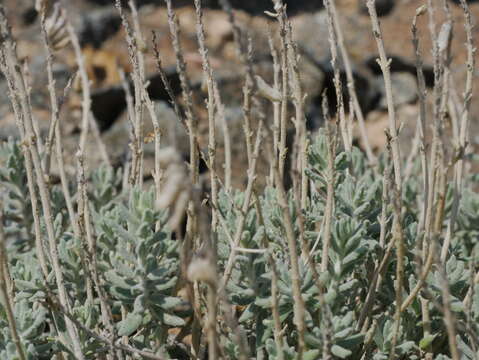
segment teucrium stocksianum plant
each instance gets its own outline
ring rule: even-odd
[[[0,198],[5,251],[1,260],[7,303],[1,306],[0,358],[40,359],[63,358],[105,359],[142,357],[152,359],[341,359],[478,359],[479,307],[479,201],[477,175],[466,175],[464,163],[476,161],[466,152],[469,97],[464,99],[459,138],[453,140],[462,149],[447,152],[436,136],[432,147],[433,173],[420,160],[427,158],[425,137],[419,136],[421,159],[411,156],[404,168],[399,148],[394,108],[390,106],[389,152],[376,157],[351,145],[350,126],[341,103],[338,114],[324,114],[325,127],[307,136],[300,120],[304,115],[297,49],[282,0],[273,1],[276,12],[267,14],[279,20],[280,53],[271,39],[276,64],[274,86],[254,75],[253,54],[227,0],[220,1],[231,22],[245,76],[243,112],[248,164],[246,189],[235,189],[231,184],[231,168],[222,169],[218,163],[215,133],[210,127],[207,152],[199,146],[198,118],[180,42],[179,24],[170,1],[168,12],[186,112],[184,118],[166,77],[162,76],[180,121],[188,127],[191,153],[190,174],[184,173],[179,154],[172,156],[185,178],[170,197],[164,195],[167,182],[162,183],[161,133],[155,131],[155,169],[153,186],[144,185],[142,144],[143,112],[145,104],[155,128],[159,126],[144,81],[141,27],[134,2],[130,1],[133,27],[117,1],[127,34],[134,79],[134,98],[129,98],[129,114],[133,123],[131,164],[115,169],[106,164],[90,172],[85,165],[85,140],[89,130],[88,77],[81,68],[84,107],[81,149],[78,155],[78,177],[67,177],[62,160],[58,113],[51,117],[56,127],[49,132],[48,162],[38,156],[39,143],[24,121],[33,120],[26,90],[18,87],[24,75],[15,67],[16,55],[4,12],[1,6],[2,44],[0,62],[22,137],[21,141],[10,140],[0,146]],[[213,126],[216,116],[224,116],[221,89],[209,64],[200,0],[196,1],[198,34],[208,93],[208,125]],[[332,49],[337,38],[342,56],[347,56],[333,1],[327,3]],[[288,103],[292,98],[295,109],[295,138],[292,149],[287,148],[286,137],[289,124]],[[196,164],[201,157],[209,170],[210,193],[202,193]],[[371,15],[388,87],[388,68],[374,10]],[[49,162],[54,141],[61,185],[54,184]],[[292,186],[285,189],[288,155],[293,159]],[[262,160],[271,161],[267,180],[260,177],[258,167]],[[468,77],[474,67],[472,39],[468,36]],[[272,102],[274,120],[270,121],[263,107],[265,99]],[[463,1],[467,34],[472,34],[468,5]],[[441,128],[440,110],[433,113],[435,130]],[[449,96],[436,83],[436,100]],[[444,176],[449,165],[454,169],[455,179]],[[83,63],[75,38],[77,63]],[[164,74],[158,49],[157,60],[160,72]],[[334,59],[335,74],[339,74],[338,62]],[[466,95],[473,85],[466,83]],[[52,109],[58,105],[52,95]],[[339,115],[339,130],[334,126]]]

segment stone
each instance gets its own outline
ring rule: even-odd
[[[383,110],[375,110],[368,114],[365,123],[366,131],[368,135],[368,140],[372,149],[375,153],[379,153],[383,151],[387,143],[386,139],[385,130],[389,128],[388,112]],[[405,149],[410,149],[413,140],[415,136],[418,114],[418,106],[406,104],[398,107],[396,113],[396,119],[398,127],[402,126],[402,130],[399,136],[399,141],[404,154],[408,155],[409,151]],[[364,145],[357,122],[355,122],[353,130],[353,136],[358,142],[360,147],[364,149]]]
[[[393,10],[398,1],[396,0],[376,0],[375,4],[376,10],[378,17],[381,17],[389,15]],[[368,9],[365,3],[365,1],[361,1],[359,7],[361,13],[367,15],[369,14]]]
[[[98,9],[87,13],[81,17],[81,22],[78,30],[80,42],[82,46],[90,45],[95,48],[99,48],[103,42],[119,31],[121,27],[121,18],[116,8],[112,6],[104,9]]]
[[[230,0],[231,5],[234,9],[241,10],[253,15],[264,15],[264,10],[274,11],[272,0]],[[302,12],[309,12],[323,8],[323,4],[322,0],[283,0],[283,3],[287,5],[287,10],[289,15],[293,15]],[[205,8],[217,9],[221,8],[219,0],[203,0],[201,5]],[[142,6],[151,4],[158,5],[164,5],[164,0],[136,0],[137,6]],[[192,5],[192,0],[175,0],[173,2],[176,7]],[[110,0],[88,0],[88,2],[98,5],[103,6],[112,4]],[[121,2],[126,5],[127,1],[124,0]]]
[[[417,85],[416,78],[412,75],[406,72],[396,72],[391,74],[391,82],[394,102],[395,106],[414,103],[417,99]],[[387,101],[384,80],[382,76],[374,78],[376,86],[380,93],[381,97],[378,106],[379,109],[386,110],[387,108]]]
[[[179,153],[183,155],[188,154],[189,150],[189,144],[188,135],[171,107],[165,102],[156,100],[155,105],[156,114],[160,123],[161,141],[162,147],[169,146],[176,148]],[[130,123],[126,109],[118,120],[106,131],[102,135],[102,139],[111,157],[118,160],[123,158],[127,151],[130,140]],[[144,152],[146,157],[150,157],[154,156],[154,142],[153,125],[146,108],[144,111]]]

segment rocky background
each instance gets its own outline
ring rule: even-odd
[[[92,108],[111,163],[117,166],[125,161],[128,153],[129,131],[125,95],[121,82],[120,70],[128,74],[131,69],[128,59],[127,46],[119,15],[111,0],[76,0],[65,2],[69,16],[79,35],[92,87]],[[365,114],[368,134],[373,149],[379,152],[386,144],[383,129],[387,127],[387,114],[383,82],[376,60],[377,55],[376,44],[372,36],[370,20],[362,0],[336,0],[347,47],[353,64],[360,104]],[[392,59],[393,85],[399,121],[405,125],[400,138],[404,148],[409,148],[414,134],[418,113],[416,77],[410,27],[414,13],[424,0],[377,0],[377,9],[380,16],[386,50]],[[326,17],[321,0],[287,0],[295,37],[302,55],[301,70],[304,89],[307,94],[308,128],[313,131],[321,124],[320,97],[325,89],[333,105],[334,97]],[[241,125],[242,77],[230,26],[226,16],[219,8],[217,0],[204,1],[207,38],[212,64],[221,85],[221,94],[226,105],[233,143],[234,173],[243,175],[234,178],[237,186],[243,184],[246,163]],[[167,145],[175,145],[186,159],[188,143],[185,139],[185,134],[175,117],[157,72],[151,44],[152,30],[158,33],[162,59],[175,89],[178,90],[174,56],[170,41],[166,11],[162,0],[137,0],[142,30],[147,43],[147,70],[150,95],[156,102]],[[44,52],[39,22],[33,0],[4,0],[18,45],[18,52],[28,67],[34,113],[38,121],[41,134],[45,135],[48,131],[50,115]],[[237,10],[237,18],[242,27],[249,32],[254,42],[254,59],[256,70],[269,82],[272,78],[272,63],[268,43],[268,31],[277,25],[264,15],[264,10],[272,10],[272,2],[268,0],[237,0],[231,2]],[[201,86],[202,76],[201,60],[198,53],[195,29],[195,14],[191,0],[175,1],[182,31],[182,42],[190,76],[197,89],[195,94],[198,114],[206,120],[206,114]],[[455,0],[448,0],[454,20],[454,37],[452,45],[452,61],[453,85],[461,96],[465,82],[465,36],[462,11]],[[61,122],[66,154],[74,154],[78,145],[81,110],[79,87],[75,82],[61,112]],[[76,67],[72,48],[69,46],[55,53],[54,74],[60,95]],[[0,76],[0,140],[17,135],[14,119],[7,95],[7,84]],[[418,24],[425,63],[426,81],[431,94],[433,83],[431,45],[426,16],[421,18]],[[479,142],[479,100],[477,96],[472,99],[470,139],[473,151],[477,150]],[[103,160],[96,141],[92,136],[88,150],[88,167],[96,167]],[[154,149],[147,146],[146,178],[151,172]],[[479,20],[479,2],[469,1],[473,16]],[[207,145],[206,121],[203,121],[201,144]],[[152,128],[149,120],[145,119],[145,143]],[[74,173],[74,156],[66,158],[70,159],[69,169]],[[444,18],[438,11],[436,22],[440,25]],[[476,27],[474,37],[478,39],[479,27]],[[476,93],[479,85],[476,77],[474,86]]]

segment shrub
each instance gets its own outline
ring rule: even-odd
[[[424,136],[419,136],[418,156],[399,158],[396,126],[388,129],[388,149],[375,160],[353,145],[341,104],[332,120],[324,103],[324,127],[315,134],[307,134],[297,116],[304,116],[295,45],[282,3],[275,1],[280,30],[282,72],[290,75],[291,95],[277,83],[272,87],[255,77],[240,30],[226,1],[222,5],[229,14],[245,68],[245,134],[248,157],[247,188],[235,189],[219,180],[232,175],[215,163],[215,117],[225,113],[204,45],[201,7],[197,0],[198,36],[208,89],[209,148],[207,153],[197,146],[197,124],[171,3],[167,1],[173,40],[183,87],[185,115],[176,103],[177,114],[187,127],[191,141],[189,181],[184,181],[185,169],[171,153],[167,157],[156,143],[154,185],[144,185],[141,171],[143,142],[136,134],[142,121],[133,107],[132,164],[116,170],[106,164],[86,175],[84,167],[84,144],[80,139],[76,180],[62,177],[59,185],[49,182],[50,164],[38,152],[29,105],[4,12],[1,6],[2,70],[10,86],[10,95],[23,141],[10,140],[0,147],[0,284],[2,296],[0,356],[6,359],[200,358],[257,359],[477,359],[479,312],[478,268],[479,201],[477,176],[464,173],[467,151],[465,138],[454,139],[457,149],[448,149],[441,133],[441,112],[435,112],[432,150],[428,155]],[[290,169],[285,167],[284,157],[288,151],[281,140],[286,134],[281,122],[286,120],[288,95],[295,108],[295,136]],[[250,106],[258,107],[265,98],[275,104],[273,129],[254,117]],[[132,61],[136,62],[143,56],[136,43],[140,40],[117,2],[127,33]],[[135,104],[151,110],[152,103],[142,85],[141,70],[134,70]],[[272,165],[264,186],[256,185],[258,153],[264,153]],[[199,193],[197,166],[200,156],[209,167],[209,192]],[[334,25],[333,3],[326,1],[333,48],[339,31]],[[88,101],[84,111],[82,138],[88,131]],[[291,171],[292,187],[285,190],[284,173]],[[463,2],[468,32],[471,26],[467,4]],[[462,106],[467,128],[468,100],[467,95]],[[74,32],[67,22],[71,42],[77,46]],[[88,99],[88,82],[83,79],[83,96]],[[186,223],[183,229],[176,218],[185,213]],[[163,169],[173,181],[159,181]],[[370,8],[373,27],[377,26],[374,9]],[[61,151],[55,155],[61,171]],[[83,74],[81,56],[77,50],[79,66]],[[435,69],[442,75],[446,63]],[[381,33],[375,28],[380,49]],[[468,72],[474,71],[471,57]],[[383,66],[386,82],[389,69]],[[153,110],[150,118],[157,125]]]

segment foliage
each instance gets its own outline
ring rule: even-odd
[[[89,189],[93,231],[96,238],[96,255],[101,281],[113,317],[117,336],[127,336],[137,348],[151,348],[167,357],[178,353],[178,347],[168,329],[190,327],[191,306],[179,293],[180,245],[166,225],[169,212],[155,210],[154,190],[121,189],[121,174],[103,166],[92,173]],[[324,306],[330,311],[331,322],[324,321],[324,311],[319,300],[320,293],[310,267],[299,251],[302,296],[305,302],[307,333],[305,359],[320,358],[326,333],[331,334],[330,352],[339,359],[359,359],[365,350],[373,359],[387,359],[391,349],[394,323],[395,295],[394,284],[396,260],[391,256],[369,320],[375,323],[371,335],[358,327],[358,319],[377,265],[385,252],[379,241],[383,178],[361,164],[366,160],[355,148],[351,154],[340,150],[336,156],[335,197],[335,215],[332,223],[330,261],[328,272],[320,276],[326,290]],[[253,207],[247,212],[240,245],[250,249],[263,249],[267,243],[267,253],[238,253],[231,278],[226,288],[228,301],[238,309],[239,326],[246,336],[251,353],[258,358],[278,358],[272,315],[271,283],[274,270],[277,277],[279,315],[282,327],[289,330],[284,333],[284,357],[293,360],[298,335],[294,327],[292,282],[285,242],[286,236],[276,189],[267,187],[259,198],[260,215]],[[1,190],[11,275],[15,285],[14,311],[21,340],[29,359],[43,359],[64,348],[57,338],[64,325],[62,318],[48,309],[46,284],[55,291],[53,273],[44,282],[32,244],[32,219],[28,215],[29,203],[23,195],[27,188],[23,157],[19,146],[11,140],[2,146]],[[472,178],[464,193],[459,219],[446,266],[447,279],[452,297],[450,306],[459,322],[472,328],[458,327],[458,343],[466,359],[474,359],[474,344],[470,342],[470,333],[476,332],[479,318],[479,291],[475,288],[469,310],[462,304],[470,288],[471,271],[477,262],[479,223],[477,216],[478,194],[470,190],[476,184]],[[82,240],[75,237],[71,225],[61,220],[67,216],[61,192],[55,186],[51,188],[52,196],[57,241],[68,294],[74,300],[72,313],[90,329],[103,328],[99,298],[90,303],[86,289],[88,274],[84,261],[85,251]],[[426,280],[431,319],[431,334],[424,338],[420,325],[422,320],[419,301],[415,299],[402,315],[396,352],[401,358],[420,359],[422,349],[431,348],[437,359],[447,359],[449,355],[443,315],[434,304],[442,301],[440,269],[433,268]],[[305,209],[299,210],[289,196],[289,210],[293,219],[304,215],[306,241],[312,245],[315,240],[324,236],[316,225],[325,212],[325,135],[320,131],[310,146],[307,173],[316,186]],[[414,247],[418,219],[416,205],[423,195],[418,184],[420,177],[411,176],[405,185],[403,226],[407,245],[405,264],[405,293],[411,292],[417,282]],[[244,196],[242,191],[224,192],[219,195],[219,210],[230,233],[234,233]],[[1,357],[15,359],[15,350],[7,324],[6,313],[2,311]],[[218,257],[220,270],[227,263],[231,245],[225,230],[218,227]],[[92,360],[103,345],[80,330],[85,354]],[[233,332],[221,332],[221,337],[229,358],[239,357]],[[386,241],[390,242],[392,221],[386,221]],[[321,258],[321,249],[316,248],[312,255],[317,264]],[[276,269],[271,268],[268,256],[274,259]],[[389,219],[392,213],[391,207],[385,209]],[[368,348],[363,347],[369,335]]]

